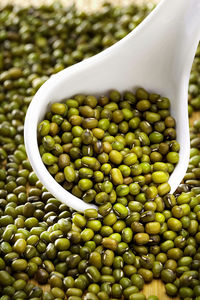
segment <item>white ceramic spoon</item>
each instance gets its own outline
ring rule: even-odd
[[[37,137],[37,125],[43,118],[45,113],[53,102],[60,101],[79,93],[101,95],[112,89],[116,89],[122,92],[128,90],[132,90],[136,87],[143,87],[151,92],[159,93],[171,99],[171,114],[176,120],[177,139],[180,144],[180,159],[169,179],[172,194],[176,189],[184,176],[188,165],[190,148],[189,137],[188,112],[187,102],[188,85],[190,72],[195,53],[200,37],[200,0],[162,0],[153,11],[138,27],[119,42],[97,55],[82,62],[72,66],[52,76],[38,91],[34,97],[30,105],[26,115],[25,126],[25,144],[28,157],[35,172],[40,180],[49,191],[59,200],[76,210],[81,211],[95,206],[84,202],[65,190],[61,185],[57,183],[47,170],[41,159],[38,148]]]

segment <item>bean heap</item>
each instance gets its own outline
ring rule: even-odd
[[[176,140],[175,121],[170,115],[170,103],[168,98],[161,97],[156,94],[149,94],[142,88],[138,88],[135,95],[131,92],[124,92],[123,98],[117,90],[112,90],[108,97],[103,96],[98,99],[94,96],[76,95],[73,99],[68,99],[63,103],[52,103],[51,111],[46,114],[47,118],[39,124],[39,142],[42,159],[49,171],[62,186],[76,196],[87,202],[92,202],[103,207],[120,201],[121,205],[115,204],[114,209],[126,211],[124,205],[128,205],[131,210],[135,200],[143,203],[147,200],[153,199],[158,195],[163,196],[171,190],[168,183],[169,175],[174,170],[174,166],[178,161],[179,157],[178,153],[180,146]]]
[[[99,206],[101,218],[97,216],[97,210],[87,210],[82,214],[75,212],[53,197],[38,180],[29,163],[24,146],[23,127],[25,114],[32,97],[43,82],[52,74],[70,65],[95,54],[119,40],[140,23],[153,7],[146,6],[130,6],[122,8],[105,5],[101,11],[89,15],[77,11],[74,7],[66,9],[57,4],[47,6],[23,8],[8,6],[0,11],[0,185],[0,300],[19,300],[23,299],[44,300],[62,299],[77,300],[98,300],[117,299],[146,300],[145,296],[141,294],[144,284],[160,277],[165,285],[167,296],[177,296],[186,300],[200,300],[200,224],[200,125],[198,120],[191,129],[191,158],[184,180],[173,195],[156,196],[155,199],[145,199],[145,183],[141,188],[140,197],[129,200],[129,211],[125,200],[126,196],[118,196],[116,202],[106,207]],[[190,113],[199,109],[199,49],[192,69],[189,95]],[[148,300],[157,300],[157,296],[149,296]],[[48,283],[48,287],[43,292],[43,285]]]

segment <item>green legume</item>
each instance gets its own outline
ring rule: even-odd
[[[146,300],[146,296],[142,294],[139,293],[135,293],[131,295],[130,294],[129,299],[132,300]]]
[[[75,171],[72,167],[68,166],[67,165],[64,169],[64,174],[65,178],[68,182],[72,182],[75,181],[76,176]]]

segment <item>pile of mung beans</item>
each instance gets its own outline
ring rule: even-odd
[[[136,202],[143,204],[148,200],[154,200],[157,195],[163,196],[170,192],[170,186],[168,182],[169,174],[173,172],[174,166],[179,160],[178,152],[180,147],[176,139],[175,120],[170,115],[170,100],[155,94],[150,94],[142,88],[138,88],[135,95],[129,91],[125,92],[123,96],[116,90],[112,90],[108,96],[97,97],[89,95],[76,95],[72,98],[66,100],[62,103],[53,103],[50,110],[46,115],[46,119],[41,122],[38,127],[38,137],[39,148],[42,159],[48,170],[62,186],[76,196],[87,202],[93,202],[99,206],[99,213],[106,208],[113,208],[120,218],[128,216],[127,204],[131,211],[135,211]]]
[[[159,195],[154,198],[147,199],[143,196],[136,199],[137,195],[131,199],[131,209],[126,209],[126,196],[117,197],[116,201],[117,209],[112,209],[112,203],[101,210],[101,218],[98,217],[96,210],[87,210],[82,214],[74,211],[53,197],[38,180],[27,158],[23,137],[23,127],[25,114],[32,97],[44,81],[53,73],[95,54],[119,40],[142,21],[152,8],[148,6],[119,8],[105,5],[101,11],[87,15],[83,12],[78,12],[74,7],[66,9],[56,3],[51,6],[23,8],[8,6],[0,11],[0,179],[0,300],[20,300],[24,299],[43,300],[63,299],[76,300],[98,300],[117,299],[146,300],[145,296],[141,293],[144,284],[159,278],[164,282],[167,296],[177,296],[185,300],[200,300],[200,151],[200,124],[197,120],[191,128],[191,157],[186,175],[174,195]],[[199,49],[193,65],[189,94],[190,113],[199,109],[200,65]],[[157,296],[149,296],[148,300],[157,300]],[[48,288],[43,291],[43,284],[48,284]],[[144,190],[139,194],[145,194]]]

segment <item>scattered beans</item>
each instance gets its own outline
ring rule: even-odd
[[[149,13],[151,5],[138,7],[134,5],[123,8],[115,8],[106,4],[102,10],[89,16],[85,13],[77,12],[75,8],[65,9],[56,3],[50,6],[40,6],[40,8],[19,8],[8,5],[0,13],[0,145],[0,300],[21,299],[63,299],[67,296],[69,300],[92,299],[146,299],[145,295],[140,294],[145,282],[150,282],[154,278],[162,278],[168,296],[199,300],[200,234],[199,222],[200,218],[200,136],[200,123],[198,119],[190,129],[191,143],[190,161],[186,175],[174,195],[169,195],[170,189],[167,180],[178,160],[179,145],[176,141],[175,121],[170,115],[168,99],[155,94],[150,94],[142,88],[122,94],[115,90],[111,91],[108,96],[95,97],[91,95],[76,95],[62,103],[54,103],[43,122],[38,126],[41,155],[51,175],[70,192],[87,202],[97,202],[99,210],[86,210],[83,214],[73,211],[53,197],[38,180],[27,159],[23,137],[23,127],[25,114],[33,95],[49,76],[108,47],[123,37]],[[189,113],[200,108],[199,101],[199,58],[200,52],[198,47],[191,75],[189,91]],[[30,279],[36,279],[40,285],[49,283],[49,291],[43,292],[42,287],[34,285]],[[157,300],[157,296],[150,296],[147,300]]]

